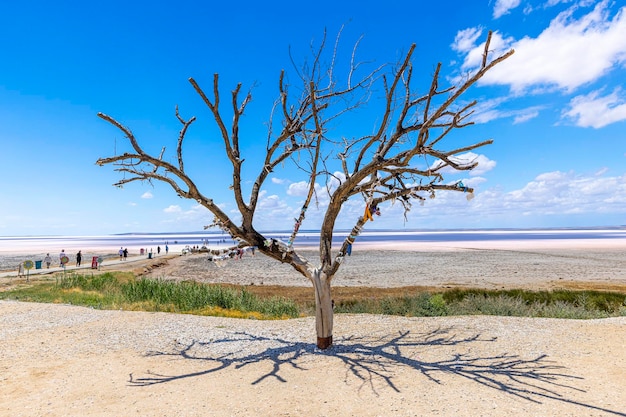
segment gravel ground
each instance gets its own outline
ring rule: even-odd
[[[335,315],[334,346],[326,351],[316,350],[314,317],[280,321],[258,321],[157,313],[94,310],[77,306],[0,301],[0,416],[478,416],[626,416],[626,317],[597,320],[573,320],[495,317],[404,318],[369,315]],[[597,286],[626,284],[626,251],[622,249],[509,248],[505,249],[463,248],[452,251],[356,251],[344,264],[333,285],[382,287],[412,285],[552,288],[564,282],[586,282]],[[175,258],[148,273],[154,277],[262,285],[311,285],[285,265],[279,265],[259,255],[228,263],[220,269],[201,255]]]
[[[447,287],[468,286],[491,289],[504,288],[554,288],[565,282],[580,282],[617,284],[626,286],[626,252],[623,248],[607,249],[552,249],[501,250],[487,249],[462,249],[451,251],[422,251],[374,250],[354,251],[351,257],[346,257],[332,284],[336,286],[397,287],[418,285]],[[265,285],[310,286],[309,281],[295,272],[290,266],[281,264],[263,255],[245,256],[240,260],[232,260],[219,267],[208,260],[208,256],[200,254],[178,257],[168,261],[168,265],[151,270],[146,275],[151,277],[181,280],[196,280],[208,283],[234,283],[242,285]],[[314,259],[314,251],[303,253],[310,260]]]
[[[314,344],[314,319],[308,318],[283,321],[257,321],[158,313],[103,311],[74,306],[0,301],[0,391],[0,415],[13,416],[254,416],[265,415],[288,416],[475,416],[528,415],[547,416],[625,416],[626,406],[626,356],[623,343],[626,338],[626,317],[585,321],[499,317],[408,318],[367,315],[336,315],[334,345],[329,351],[318,351]]]

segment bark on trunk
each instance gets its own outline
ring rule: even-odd
[[[316,321],[317,343],[317,347],[323,350],[332,346],[333,314],[330,280],[328,280],[326,275],[320,270],[315,270],[313,274],[313,283],[315,292],[316,310]]]

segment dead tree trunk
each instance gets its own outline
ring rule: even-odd
[[[332,345],[333,341],[332,333],[333,331],[333,310],[331,292],[331,281],[327,275],[320,269],[314,269],[312,276],[312,280],[315,293],[316,319],[317,347],[320,349],[327,349]]]

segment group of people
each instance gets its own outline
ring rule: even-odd
[[[120,260],[121,261],[125,261],[127,258],[129,253],[127,248],[121,247],[120,248],[118,252]],[[161,254],[161,247],[157,245],[157,254]],[[148,250],[149,257],[152,257],[153,253],[152,248],[150,248],[149,252]],[[166,243],[165,248],[166,255],[169,251],[169,247]],[[144,251],[143,247],[141,250],[141,254],[143,255]]]
[[[59,255],[59,266],[62,267],[66,266],[69,262],[69,258],[63,248]],[[53,262],[52,258],[48,252],[43,260],[48,270]],[[77,267],[81,266],[82,258],[82,250],[80,250],[75,254],[76,265]]]
[[[59,267],[65,267],[69,262],[69,258],[66,253],[64,249],[60,252],[59,257]],[[53,260],[49,253],[47,253],[42,262],[45,263],[47,270],[53,264]],[[81,266],[82,258],[82,250],[80,250],[75,254],[76,265],[77,267]],[[24,262],[20,262],[18,269],[18,276],[24,275]]]
[[[165,250],[166,256],[169,252],[169,247],[167,243],[165,245]],[[157,254],[160,254],[161,252],[161,247],[159,246],[157,246]]]
[[[59,267],[65,267],[71,260],[63,248],[58,256]],[[120,261],[124,261],[127,260],[128,254],[129,252],[127,248],[121,247],[118,252],[119,253]],[[42,261],[48,270],[54,262],[52,258],[48,252]],[[83,255],[80,249],[75,255],[75,266],[80,268],[82,261]],[[18,276],[24,275],[24,271],[25,267],[28,268],[28,265],[25,266],[24,262],[20,262],[18,266]],[[169,250],[168,243],[165,246],[165,253],[168,254]],[[157,248],[157,254],[161,254],[161,248],[159,245]],[[150,255],[152,255],[152,249],[150,249]],[[142,251],[143,254],[143,248]]]

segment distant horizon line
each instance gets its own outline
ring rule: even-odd
[[[506,227],[498,228],[428,228],[406,229],[390,229],[386,228],[365,230],[361,233],[396,233],[400,232],[415,233],[442,232],[486,232],[509,231],[575,231],[620,230],[626,230],[626,225],[616,225],[614,226],[592,226],[578,227],[574,226],[558,227],[539,227],[517,228]],[[43,238],[105,236],[156,236],[169,235],[173,236],[182,235],[228,235],[228,233],[221,231],[206,231],[152,232],[130,232],[95,235],[91,234],[85,235],[0,235],[0,239],[13,238],[25,238],[32,237]],[[270,235],[283,234],[291,234],[293,230],[262,230],[258,233]],[[319,233],[319,229],[301,229],[297,234],[314,233]],[[333,233],[349,233],[352,229],[337,229]]]
[[[402,229],[386,228],[362,230],[362,233],[377,232],[377,233],[394,232],[407,232],[411,233],[422,232],[465,232],[506,231],[528,231],[551,230],[626,230],[626,225],[616,225],[614,226],[595,226],[577,227],[573,226],[559,227],[539,227],[517,228],[508,228],[504,227],[498,228],[428,228]],[[195,232],[130,232],[113,234],[110,236],[145,235],[158,235],[199,234],[229,234],[222,231],[197,231]],[[257,230],[262,234],[291,234],[293,230]],[[298,234],[307,233],[319,233],[319,229],[300,229]],[[353,229],[336,229],[333,233],[348,233]]]

